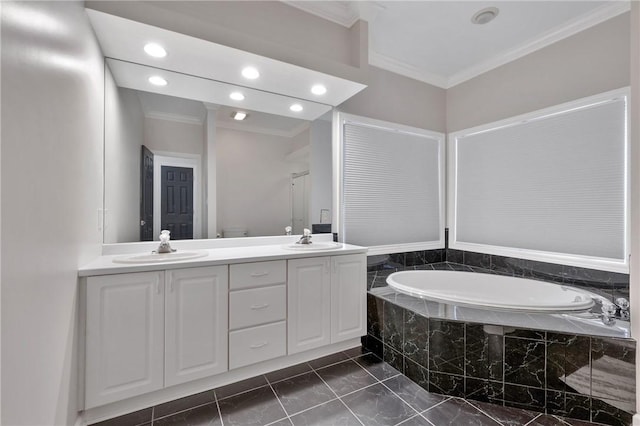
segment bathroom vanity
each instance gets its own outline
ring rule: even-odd
[[[81,327],[85,329],[80,373],[84,378],[84,410],[98,409],[93,417],[99,418],[148,404],[187,395],[359,345],[361,336],[366,335],[366,248],[343,244],[332,250],[308,248],[297,250],[278,244],[198,250],[199,257],[186,260],[169,260],[157,263],[118,263],[137,255],[105,255],[79,270],[82,286]]]

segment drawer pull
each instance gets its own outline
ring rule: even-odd
[[[262,343],[251,345],[250,346],[251,349],[257,349],[265,346],[269,343],[267,342],[262,342]]]
[[[253,305],[249,308],[252,310],[258,310],[266,308],[270,305],[268,304],[264,303],[266,304],[258,305]]]
[[[253,277],[260,277],[269,275],[269,272],[267,271],[263,272],[257,273],[251,273],[250,276]]]

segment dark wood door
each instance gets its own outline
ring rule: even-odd
[[[140,216],[140,241],[153,241],[153,173],[154,172],[153,165],[153,154],[149,149],[142,145],[141,164],[140,173],[141,177]]]
[[[193,169],[183,167],[161,166],[161,229],[165,229],[171,231],[171,240],[186,239],[193,239]]]

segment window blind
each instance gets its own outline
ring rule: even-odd
[[[345,242],[369,247],[401,244],[438,242],[443,240],[442,196],[443,190],[442,174],[443,151],[443,136],[416,133],[346,121],[343,125],[343,230]]]
[[[626,256],[626,96],[577,105],[563,111],[544,112],[513,123],[501,122],[499,127],[488,126],[473,133],[460,132],[454,137],[455,163],[455,240],[451,246],[458,248],[463,243],[554,253],[567,255],[624,261]]]

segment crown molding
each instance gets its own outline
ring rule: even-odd
[[[432,85],[442,88],[447,88],[448,80],[446,77],[426,72],[416,67],[370,50],[369,53],[369,64],[373,66],[423,82]]]
[[[576,18],[560,26],[550,30],[535,38],[519,46],[499,54],[488,60],[473,66],[455,74],[448,79],[446,88],[452,87],[469,80],[491,70],[520,58],[587,29],[630,10],[631,2],[623,0],[621,1],[615,1],[596,9],[591,12]]]
[[[196,117],[176,114],[154,111],[145,111],[144,114],[145,118],[158,119],[162,120],[178,122],[188,124],[203,125],[203,119]]]
[[[215,125],[218,127],[232,130],[249,132],[269,135],[287,138],[293,138],[309,128],[310,126],[309,122],[302,123],[291,130],[287,131],[272,129],[239,122],[240,123],[235,123],[226,121],[224,122],[216,120]]]
[[[330,21],[345,27],[350,28],[360,17],[359,11],[355,8],[353,8],[351,2],[341,1],[302,1],[282,0],[283,3],[308,13]]]

